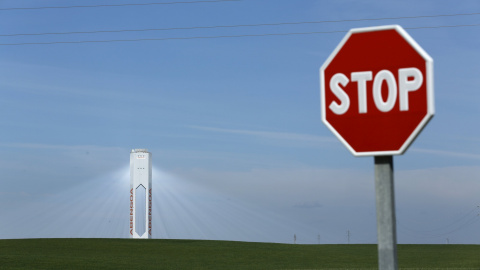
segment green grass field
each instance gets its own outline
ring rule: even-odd
[[[0,269],[223,269],[377,269],[377,254],[376,245],[301,245],[219,241],[167,240],[100,239],[16,239],[14,240],[0,240]],[[480,245],[398,245],[399,269],[480,269]]]

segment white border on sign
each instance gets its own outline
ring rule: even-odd
[[[435,111],[434,104],[433,60],[407,32],[399,25],[388,25],[384,26],[380,26],[361,28],[355,28],[350,30],[341,41],[320,68],[320,87],[321,117],[322,121],[328,128],[348,149],[354,156],[370,156],[393,155],[400,155],[404,153],[428,123],[434,115]],[[399,150],[395,151],[356,152],[340,134],[327,122],[326,118],[325,89],[324,72],[325,70],[352,34],[357,33],[386,30],[395,29],[424,59],[426,63],[426,77],[427,99],[427,114],[400,148]]]

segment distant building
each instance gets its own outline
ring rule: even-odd
[[[133,149],[130,154],[130,205],[129,228],[130,238],[150,239],[152,235],[152,172],[151,153],[146,150],[148,149]]]

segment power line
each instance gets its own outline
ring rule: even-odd
[[[468,219],[468,220],[454,228],[441,232],[423,232],[419,233],[407,228],[403,226],[400,226],[404,229],[406,229],[410,231],[411,232],[405,232],[408,234],[412,236],[414,236],[418,238],[432,238],[443,237],[451,234],[461,230],[479,221],[480,219],[478,216],[473,216]]]
[[[0,34],[0,36],[6,37],[15,36],[28,36],[51,35],[81,34],[108,33],[133,32],[160,31],[183,30],[205,29],[224,28],[256,27],[265,26],[293,25],[310,24],[335,23],[348,22],[370,21],[391,20],[412,19],[425,18],[448,17],[469,16],[476,15],[480,15],[480,13],[460,13],[456,14],[445,14],[435,15],[413,16],[392,17],[372,18],[349,19],[341,20],[328,20],[318,21],[296,22],[267,23],[259,24],[248,24],[228,25],[206,26],[181,27],[165,28],[136,29],[105,30],[87,31],[63,32],[32,33],[8,34]]]
[[[0,11],[19,10],[29,10],[52,9],[58,9],[81,8],[87,8],[110,7],[114,7],[135,6],[139,6],[162,5],[185,4],[205,3],[224,2],[243,1],[241,0],[201,0],[197,1],[186,1],[164,2],[142,3],[117,4],[103,5],[96,5],[74,6],[61,6],[39,7],[27,7],[19,8],[21,7],[13,8],[1,8]]]
[[[344,30],[338,31],[316,32],[290,33],[277,33],[255,34],[235,35],[213,36],[205,36],[183,37],[157,38],[137,39],[111,40],[96,40],[74,41],[65,41],[43,42],[21,43],[12,43],[0,44],[0,46],[13,45],[38,45],[61,44],[67,44],[90,43],[98,43],[121,42],[126,42],[149,41],[179,40],[204,39],[234,38],[247,37],[277,36],[298,35],[317,34],[340,33],[348,32]]]
[[[427,230],[419,230],[408,228],[404,226],[403,227],[408,230],[417,233],[432,233],[436,231],[443,231],[456,227],[459,223],[463,223],[467,218],[475,217],[479,217],[478,216],[480,208],[479,206],[475,206],[477,207],[474,207],[469,211],[464,214],[463,214],[449,223],[440,227],[432,228],[431,228]],[[400,221],[399,224],[401,225]]]
[[[432,228],[427,230],[418,230],[409,228],[405,226],[400,222],[398,222],[399,228],[405,230],[404,232],[412,236],[420,238],[433,238],[442,237],[453,233],[458,231],[479,221],[480,214],[477,212],[480,208],[480,206],[476,206],[465,214],[456,219],[452,222],[444,226],[436,228]]]
[[[153,38],[137,39],[109,40],[93,40],[71,41],[36,42],[16,43],[6,43],[0,44],[0,46],[8,46],[31,45],[40,45],[63,44],[70,44],[93,43],[101,43],[124,42],[154,41],[179,40],[209,39],[232,38],[254,37],[277,36],[302,35],[319,34],[345,33],[349,30],[339,30],[335,31],[309,32],[274,33],[256,34],[234,35],[212,36],[204,36],[182,37]],[[403,29],[410,29],[414,30],[419,29],[452,28],[465,27],[471,27],[480,26],[480,24],[472,24],[468,25],[456,25],[434,26],[412,27],[406,27]]]

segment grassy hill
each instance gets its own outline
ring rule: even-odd
[[[376,245],[303,245],[239,242],[216,241],[176,240],[92,239],[17,239],[13,240],[0,240],[0,269],[223,269],[377,269],[377,254]],[[399,269],[480,269],[480,245],[398,245]]]

